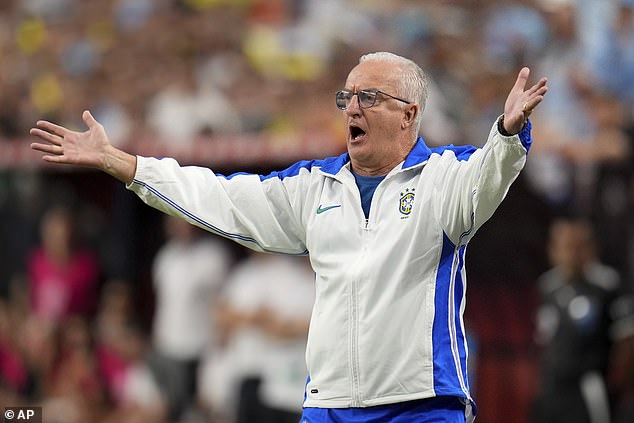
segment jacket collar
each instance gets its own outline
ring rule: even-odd
[[[348,152],[339,156],[327,158],[322,160],[321,167],[321,171],[329,175],[333,176],[339,173],[343,167],[347,165],[350,160]]]
[[[408,155],[405,160],[402,166],[402,169],[410,168],[426,162],[429,158],[432,153],[432,151],[425,143],[422,137],[418,137],[418,138],[413,148]]]
[[[413,167],[423,163],[427,161],[432,153],[431,149],[426,145],[422,137],[419,137],[416,142],[413,148],[408,155],[402,165],[401,170]],[[323,159],[321,165],[321,171],[329,175],[333,176],[339,173],[349,162],[350,158],[348,153],[345,153],[339,156]]]

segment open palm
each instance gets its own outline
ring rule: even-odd
[[[78,165],[103,169],[105,165],[104,161],[108,150],[111,146],[103,126],[97,122],[90,112],[86,111],[82,114],[82,118],[88,127],[88,131],[82,132],[73,131],[47,121],[38,121],[35,128],[30,129],[30,134],[36,136],[47,143],[32,143],[30,148],[44,153],[43,160],[54,163]]]
[[[546,85],[548,78],[542,78],[535,84],[529,88],[525,89],[531,69],[524,67],[519,72],[517,79],[506,100],[504,108],[504,129],[511,134],[516,134],[521,130],[526,120],[535,107],[537,107],[543,100],[548,89]]]

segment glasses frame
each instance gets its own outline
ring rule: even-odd
[[[355,95],[358,97],[359,108],[369,108],[373,107],[376,103],[377,94],[381,94],[388,97],[402,102],[406,104],[413,104],[410,101],[394,96],[390,94],[374,88],[368,88],[370,89],[365,89],[354,92],[347,90],[341,90],[337,91],[335,96],[336,104],[337,108],[341,110],[347,110],[351,101]],[[351,94],[351,95],[346,105],[339,105],[338,100],[339,96],[343,94]],[[372,94],[372,102],[368,105],[362,105],[368,101],[369,101],[367,95]]]

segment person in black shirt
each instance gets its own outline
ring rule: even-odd
[[[534,421],[541,423],[610,423],[610,408],[605,380],[612,341],[610,331],[613,321],[611,307],[620,289],[620,278],[615,270],[600,263],[596,256],[592,229],[590,223],[580,220],[561,219],[554,222],[551,228],[548,253],[554,267],[539,278],[539,287],[542,297],[537,316],[537,341],[543,347],[541,365],[541,383],[534,410]]]

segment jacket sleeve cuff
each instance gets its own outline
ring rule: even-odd
[[[135,174],[132,181],[128,184],[125,185],[128,190],[132,190],[133,186],[135,185],[135,181],[140,181],[143,177],[143,173],[145,166],[147,162],[147,158],[146,157],[138,156],[137,154],[137,164],[135,172]]]
[[[519,137],[522,144],[528,152],[529,151],[531,146],[532,146],[532,136],[531,134],[532,124],[530,120],[531,119],[527,119],[526,123],[522,129],[518,134]]]
[[[526,122],[518,134],[510,134],[505,131],[503,125],[503,114],[497,119],[497,127],[498,131],[502,136],[507,137],[512,137],[517,135],[527,152],[529,151],[532,144],[532,137],[531,133],[532,125],[531,120],[527,118]]]

